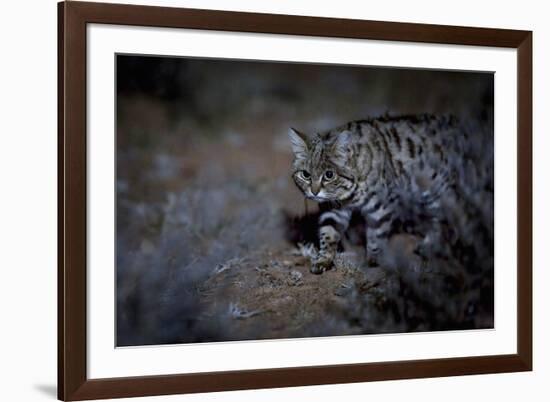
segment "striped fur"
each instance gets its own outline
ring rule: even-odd
[[[367,259],[370,264],[377,264],[385,243],[391,234],[400,230],[398,223],[405,221],[404,212],[409,220],[411,211],[423,221],[422,228],[428,220],[432,229],[421,234],[427,239],[437,238],[440,231],[438,227],[444,202],[450,196],[457,205],[476,198],[474,193],[487,186],[487,180],[492,181],[492,159],[484,166],[479,166],[474,179],[464,174],[464,162],[473,159],[475,168],[483,151],[477,143],[469,138],[467,131],[461,128],[455,118],[446,116],[421,115],[416,116],[386,117],[355,121],[328,131],[309,136],[292,129],[289,133],[295,157],[293,164],[293,180],[306,197],[318,202],[331,204],[332,209],[322,214],[319,221],[321,242],[318,258],[312,263],[312,272],[320,273],[331,267],[340,240],[348,227],[352,211],[360,211],[367,224]],[[485,174],[486,180],[478,179]]]

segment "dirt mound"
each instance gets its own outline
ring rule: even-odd
[[[233,259],[217,267],[212,275],[200,289],[204,311],[200,319],[210,328],[223,315],[229,318],[225,320],[226,340],[237,339],[299,337],[357,334],[362,333],[362,327],[355,322],[338,319],[348,315],[349,306],[357,292],[364,293],[369,292],[386,281],[386,273],[380,268],[360,269],[358,252],[350,252],[340,254],[335,268],[320,275],[314,275],[309,272],[310,261],[299,249],[283,249],[276,251],[265,251],[256,253],[244,258]],[[334,320],[333,330],[327,333],[326,321]]]

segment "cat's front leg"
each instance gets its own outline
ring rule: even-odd
[[[319,241],[320,243],[319,252],[316,258],[312,261],[311,272],[314,274],[320,274],[332,268],[341,237],[341,236],[333,226],[328,225],[320,227],[319,231]]]
[[[391,230],[394,219],[395,211],[395,207],[394,198],[390,197],[388,202],[385,204],[381,201],[374,200],[369,209],[369,205],[362,210],[367,222],[366,237],[367,242],[366,251],[367,264],[370,266],[376,266],[380,264]]]
[[[315,274],[320,274],[333,267],[339,244],[343,234],[348,227],[351,216],[351,211],[345,210],[333,210],[322,213],[319,220],[319,252],[316,258],[313,259],[310,271]]]

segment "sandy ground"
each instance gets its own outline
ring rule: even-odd
[[[314,275],[309,272],[310,263],[308,258],[301,255],[299,250],[286,249],[253,254],[242,259],[231,260],[219,266],[200,290],[206,307],[202,320],[215,320],[220,310],[227,309],[233,320],[228,331],[242,338],[241,334],[255,336],[261,327],[261,338],[302,337],[306,336],[360,334],[363,328],[351,322],[347,325],[338,327],[335,333],[319,334],[321,328],[315,324],[322,320],[330,319],[331,315],[346,316],[348,301],[346,296],[358,291],[364,293],[381,284],[386,278],[385,270],[378,268],[359,270],[345,263],[345,259],[358,259],[354,252],[340,257],[338,266],[322,275]],[[231,300],[228,307],[227,300]]]

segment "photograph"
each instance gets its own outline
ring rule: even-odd
[[[116,347],[420,332],[494,329],[494,72],[441,70],[250,60],[116,54],[116,69],[116,262]]]

